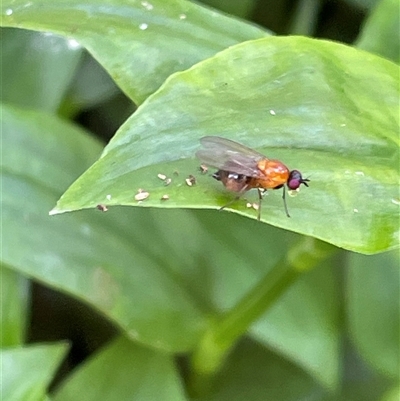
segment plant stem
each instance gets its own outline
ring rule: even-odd
[[[191,365],[191,376],[188,384],[192,396],[199,396],[210,390],[213,378],[222,366],[229,352],[240,337],[248,330],[249,326],[268,310],[282,293],[304,272],[313,268],[321,261],[327,258],[337,248],[309,237],[304,237],[294,246],[288,252],[285,257],[274,266],[255,287],[248,292],[237,304],[218,321],[209,327],[192,356]]]
[[[289,33],[292,35],[297,35],[312,36],[315,32],[316,24],[318,20],[318,14],[320,11],[322,2],[319,0],[299,0],[294,16],[289,29]]]

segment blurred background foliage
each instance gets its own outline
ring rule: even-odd
[[[218,215],[210,211],[136,210],[112,215],[104,226],[99,226],[98,219],[77,211],[76,216],[50,223],[29,217],[40,212],[44,217],[67,187],[96,160],[102,148],[137,107],[119,88],[99,63],[76,42],[51,34],[4,27],[1,32],[2,102],[8,105],[2,113],[2,131],[7,132],[7,122],[14,121],[7,140],[2,141],[2,216],[4,220],[1,276],[3,396],[5,400],[68,400],[79,399],[130,400],[171,399],[189,399],[183,383],[187,379],[188,361],[183,352],[191,349],[197,335],[215,317],[214,312],[229,310],[300,237],[273,227],[260,227],[238,216]],[[203,398],[213,400],[243,399],[256,400],[395,400],[399,399],[399,256],[397,251],[373,256],[364,256],[339,250],[297,282],[262,319],[258,320],[237,347],[218,377],[217,391]],[[206,0],[200,3],[258,25],[278,35],[302,35],[348,43],[399,63],[399,2],[395,0]],[[113,258],[126,258],[126,270],[145,259],[140,253],[127,253],[122,245],[127,234],[160,263],[167,263],[170,274],[182,284],[182,294],[172,284],[167,293],[176,294],[176,308],[189,292],[198,304],[188,306],[184,316],[193,314],[193,326],[180,349],[175,343],[169,355],[164,344],[148,343],[135,340],[134,328],[121,319],[124,306],[109,307],[102,291],[111,291],[113,282],[103,271],[85,271],[85,264],[112,263]],[[46,118],[41,112],[49,113],[75,123],[92,133],[94,138],[77,139],[82,131],[69,129],[57,120],[41,126]],[[12,180],[13,173],[23,178],[33,166],[36,179],[20,189]],[[69,276],[52,276],[62,262],[58,249],[68,254]],[[84,293],[94,290],[78,283],[93,273],[100,290],[86,298]],[[253,238],[267,238],[279,245],[264,253],[263,242]],[[65,138],[53,142],[45,130],[65,132]],[[148,331],[155,331],[163,316],[153,316]],[[143,232],[133,237],[129,230],[133,220]],[[154,237],[158,256],[145,249]],[[205,269],[207,257],[223,268]],[[37,196],[37,184],[43,176],[51,176],[40,183],[46,191]],[[33,139],[42,134],[46,144],[39,149]],[[27,135],[21,139],[12,135],[16,127]],[[220,226],[235,227],[235,234],[228,235]],[[196,264],[190,265],[186,259],[188,254],[196,255]],[[85,237],[90,230],[98,232],[87,244]],[[108,244],[103,253],[95,247],[103,242]],[[68,290],[69,282],[77,283],[75,293]],[[225,255],[224,250],[231,251],[236,246],[237,254]],[[112,244],[116,251],[106,259]],[[159,295],[149,287],[149,297]],[[79,235],[73,234],[73,227],[79,227]],[[129,282],[124,296],[129,300]],[[28,125],[38,122],[36,131]],[[257,261],[266,260],[258,269]],[[91,149],[82,155],[79,149]],[[128,302],[127,309],[136,307]]]

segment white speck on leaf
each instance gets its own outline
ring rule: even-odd
[[[107,194],[109,195],[106,195],[106,199],[110,201],[112,199],[112,195],[111,194]]]
[[[142,23],[139,25],[139,29],[142,30],[146,30],[148,28],[148,24],[144,23]]]
[[[69,39],[68,42],[68,47],[71,49],[79,49],[81,46],[78,41],[77,41],[74,39]]]
[[[400,205],[400,199],[392,199],[392,203],[396,205]]]
[[[154,8],[152,4],[147,1],[142,1],[141,4],[143,7],[150,11],[151,10]]]
[[[354,213],[358,213],[360,211],[356,208],[353,209]]]
[[[359,176],[364,176],[365,174],[361,171],[356,171],[355,174]]]
[[[187,18],[188,17],[184,14],[180,14],[179,17],[180,20],[183,20]]]
[[[276,115],[276,112],[275,111],[271,109],[270,111],[269,111],[271,115]]]
[[[260,203],[252,203],[252,208],[255,210],[259,210],[260,205],[258,204]]]
[[[135,200],[140,201],[147,199],[149,196],[150,195],[149,192],[144,191],[140,191],[140,189],[137,194],[135,196]]]
[[[13,14],[13,10],[11,9],[7,9],[5,12],[6,15],[9,16]]]

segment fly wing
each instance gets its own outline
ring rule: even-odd
[[[196,156],[204,163],[217,168],[223,170],[252,177],[259,177],[263,175],[257,166],[257,162],[262,159],[266,159],[265,156],[245,146],[225,138],[214,136],[206,136],[200,139],[203,148],[196,152]]]

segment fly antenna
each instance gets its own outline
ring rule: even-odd
[[[310,175],[308,176],[306,177],[308,178],[303,179],[302,182],[306,187],[310,186],[306,183],[310,181],[310,179],[309,179],[311,175]]]

